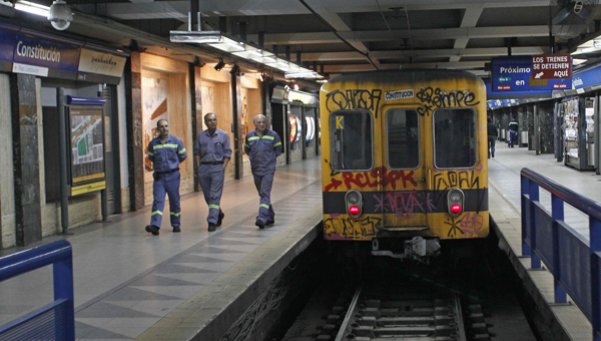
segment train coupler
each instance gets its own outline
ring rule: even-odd
[[[428,258],[436,256],[440,253],[441,248],[439,239],[435,238],[426,239],[420,236],[416,236],[403,242],[402,249],[397,252],[390,250],[385,250],[381,248],[380,240],[377,238],[372,239],[372,247],[371,254],[375,256],[384,256],[401,259],[411,259],[421,261],[427,261]]]

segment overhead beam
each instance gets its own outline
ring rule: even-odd
[[[322,0],[306,0],[301,2],[310,10],[319,16],[336,32],[335,35],[345,43],[349,45],[362,56],[366,60],[376,68],[379,68],[379,61],[371,56],[369,49],[361,40],[352,38],[344,38],[337,34],[337,32],[344,31],[353,31],[340,17],[337,13],[323,8],[322,5]]]
[[[372,51],[370,56],[380,59],[391,59],[407,57],[450,57],[454,56],[475,57],[491,57],[506,54],[506,47],[499,47],[497,48],[476,48],[454,49],[426,49],[402,50],[380,51]],[[364,59],[364,56],[354,51],[346,52],[321,52],[303,53],[303,61],[308,62],[316,61],[319,62],[352,61],[359,61]],[[527,47],[515,47],[512,51],[514,55],[532,55],[544,53],[544,47],[538,46],[531,46]]]
[[[456,69],[465,70],[484,69],[486,61],[470,61],[468,62],[443,62],[421,63],[391,63],[381,64],[381,69],[387,70],[402,69],[413,69],[417,68],[434,69]],[[324,65],[324,72],[329,74],[333,73],[370,71],[375,70],[370,64],[340,64],[336,65]]]
[[[321,0],[319,5],[323,10],[333,13],[347,13],[378,12],[380,8],[385,10],[396,7],[402,6],[409,10],[435,10],[468,8],[477,5],[486,8],[545,7],[549,6],[553,0],[518,0],[492,1],[470,0],[457,1],[453,0],[437,0],[435,3],[421,0],[403,1],[400,4],[398,0],[379,0],[379,8],[376,2],[356,0],[349,1],[341,0]],[[201,0],[199,4],[199,10],[208,16],[256,16],[312,14],[309,10],[298,1],[266,0]],[[104,7],[107,14],[112,17],[122,19],[119,15],[148,15],[151,10],[157,13],[153,15],[161,15],[154,6],[152,10],[145,8],[153,2],[135,1],[129,3],[98,2],[90,6]],[[176,0],[172,1],[154,1],[180,10],[183,15],[189,10],[189,0]]]
[[[472,28],[476,27],[478,20],[481,15],[484,7],[480,4],[478,5],[474,5],[466,8],[460,26],[462,28]],[[470,38],[466,36],[456,37],[453,48],[457,49],[461,49],[466,48]],[[462,56],[451,56],[450,59],[451,62],[455,62],[460,60]]]
[[[351,40],[359,40],[363,42],[371,42],[397,40],[408,38],[422,40],[433,40],[467,38],[504,38],[508,36],[515,37],[539,37],[548,36],[548,25],[532,25],[530,26],[506,26],[484,27],[468,27],[436,29],[412,29],[410,33],[406,30],[352,31],[337,32],[341,37]],[[340,39],[332,32],[298,32],[294,33],[279,33],[265,34],[264,39],[265,44],[274,44],[278,45],[295,44],[330,44],[339,43]],[[582,26],[577,29],[584,29],[584,25],[560,25],[553,27],[557,37],[573,37],[570,33],[575,31],[577,26]],[[257,35],[248,35],[250,41],[257,41]]]

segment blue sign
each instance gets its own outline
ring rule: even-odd
[[[16,43],[14,46],[14,62],[30,65],[45,67],[51,69],[76,72],[78,68],[79,58],[79,46],[72,44],[65,43],[48,39],[44,39],[27,34],[17,33],[16,38]]]
[[[538,91],[544,91],[550,93],[554,90],[571,89],[571,78],[550,78],[554,74],[546,75],[550,69],[556,69],[556,67],[568,65],[571,73],[571,61],[568,63],[563,63],[541,62],[533,63],[534,57],[548,59],[554,58],[552,55],[542,55],[538,56],[511,57],[495,58],[492,59],[492,85],[491,90],[494,92],[517,91],[521,92]],[[545,67],[549,64],[550,68],[543,71],[540,66]],[[566,58],[562,56],[557,56],[556,58]],[[558,70],[561,75],[564,72]]]
[[[598,65],[584,69],[579,70],[574,72],[572,84],[572,88],[575,89],[587,88],[595,86],[601,85],[601,65]]]
[[[13,55],[14,49],[13,49],[15,41],[15,32],[7,30],[0,29],[0,71],[9,71],[12,69],[12,65]]]

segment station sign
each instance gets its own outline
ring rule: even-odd
[[[9,72],[12,70],[12,63],[14,50],[15,40],[15,36],[13,32],[9,31],[1,30],[0,28],[0,71]]]
[[[492,91],[549,91],[556,90],[571,89],[572,65],[570,54],[549,54],[545,55],[492,58]]]

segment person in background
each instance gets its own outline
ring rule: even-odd
[[[276,165],[276,159],[282,152],[282,144],[279,135],[274,131],[266,128],[268,124],[266,116],[262,114],[259,114],[254,117],[253,122],[256,128],[246,135],[244,148],[249,157],[251,164],[251,168],[256,188],[260,197],[259,213],[254,224],[262,230],[265,226],[274,224],[275,220],[275,214],[272,207],[270,198]]]
[[[511,121],[509,124],[509,138],[508,143],[510,148],[512,148],[517,144],[518,136],[518,123],[515,121]]]
[[[159,235],[162,219],[166,193],[169,197],[170,215],[170,221],[174,233],[181,232],[180,228],[181,214],[179,189],[180,185],[180,179],[179,164],[186,159],[187,155],[186,150],[182,142],[178,137],[169,134],[169,128],[167,120],[161,118],[157,123],[159,135],[150,141],[147,148],[148,159],[152,161],[154,170],[153,177],[153,200],[150,224],[145,227],[145,230],[155,236]]]
[[[488,134],[488,158],[494,158],[495,152],[495,146],[496,140],[498,137],[498,131],[494,124],[493,124],[491,119],[489,117],[488,122],[487,130]]]
[[[226,167],[230,160],[231,156],[231,150],[229,136],[225,131],[217,128],[217,116],[213,113],[207,113],[204,118],[207,129],[197,134],[197,138],[194,148],[194,152],[196,156],[199,183],[202,189],[205,201],[208,205],[209,211],[207,219],[209,232],[215,231],[216,227],[221,226],[224,214],[220,207],[220,202],[222,194]]]

